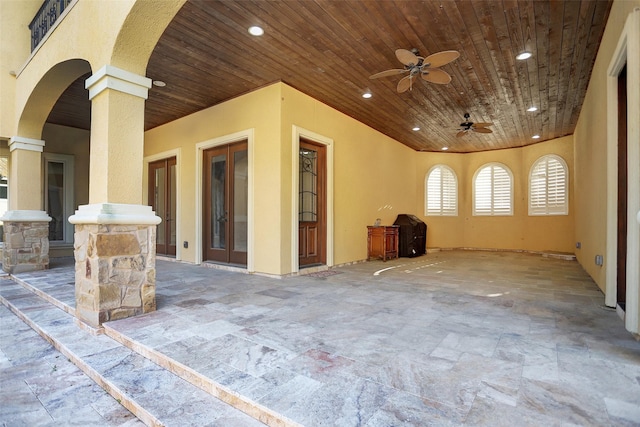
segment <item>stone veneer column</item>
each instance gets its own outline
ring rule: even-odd
[[[3,224],[3,238],[4,244],[2,262],[2,269],[6,272],[12,274],[30,271],[49,269],[49,223],[51,219],[45,211],[31,210],[14,210],[6,212],[2,218]]]
[[[107,321],[120,319],[150,312],[156,310],[155,293],[155,257],[156,227],[161,220],[149,206],[104,203],[81,206],[69,220],[75,227],[74,241],[75,273],[76,316],[81,320],[95,327]]]

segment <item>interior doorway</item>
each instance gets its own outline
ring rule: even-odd
[[[617,210],[617,304],[624,312],[626,305],[626,283],[627,255],[628,193],[628,166],[627,115],[627,67],[625,64],[618,77],[618,151]]]
[[[160,255],[176,256],[176,216],[177,207],[176,198],[177,194],[176,175],[176,157],[164,159],[149,163],[149,177],[148,181],[149,185],[149,204],[162,221],[157,227],[156,240],[156,253]]]
[[[247,266],[248,208],[248,141],[243,141],[223,146],[217,146],[203,151],[203,199],[204,203],[203,222],[203,260],[243,266]]]
[[[298,240],[298,248],[299,256],[298,263],[299,267],[303,267],[326,264],[327,197],[326,160],[326,146],[301,139],[299,145],[299,159],[298,224],[299,233]]]
[[[43,153],[44,171],[44,199],[46,212],[51,218],[49,225],[49,244],[55,246],[73,244],[74,229],[72,224],[68,222],[68,217],[74,213],[74,158],[72,155],[48,153]]]

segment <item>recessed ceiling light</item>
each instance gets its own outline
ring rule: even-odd
[[[442,147],[441,151],[442,149],[442,151],[446,151],[450,148],[446,147]]]
[[[533,139],[539,139],[540,137],[540,135],[536,134],[537,135],[533,135],[532,138]]]
[[[159,80],[155,80],[151,83],[155,86],[158,87],[165,87],[166,85],[167,84],[163,81]]]
[[[529,112],[533,112],[537,111],[538,108],[536,106],[532,106],[528,108],[527,111]]]
[[[415,131],[419,131],[420,129],[420,127],[416,126],[417,127],[413,127],[412,130]]]
[[[366,99],[368,99],[372,97],[372,93],[368,92],[366,92],[362,94],[362,97]]]
[[[519,53],[516,57],[516,59],[520,60],[524,60],[529,59],[532,55],[532,53],[527,51],[526,51]]]
[[[261,27],[257,26],[251,26],[248,30],[249,33],[254,36],[261,36],[264,34],[264,30]]]

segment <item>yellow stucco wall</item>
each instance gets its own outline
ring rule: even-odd
[[[284,157],[291,159],[292,126],[298,126],[334,141],[334,263],[339,264],[365,259],[367,255],[367,225],[373,225],[376,219],[380,218],[382,224],[391,225],[399,213],[411,213],[415,194],[415,152],[403,145],[344,114],[317,101],[283,84],[283,115],[282,120],[283,146],[287,151]],[[285,192],[291,194],[291,174],[283,173],[283,182],[287,188]],[[288,220],[283,226],[283,230],[291,230],[290,215]],[[376,102],[372,99],[361,102]]]
[[[0,72],[0,98],[3,103],[0,113],[0,138],[8,139],[14,135],[16,122],[15,117],[15,104],[11,102],[15,99],[16,79],[15,75],[21,69],[30,52],[30,31],[24,23],[31,20],[43,2],[38,0],[10,1],[2,0],[0,4],[0,56],[2,64],[2,72]]]
[[[598,53],[587,92],[574,134],[574,142],[576,171],[575,175],[576,201],[576,240],[581,242],[582,248],[576,251],[577,259],[604,292],[606,279],[604,267],[595,265],[594,260],[596,254],[604,255],[606,251],[607,211],[607,96],[607,71],[627,17],[634,8],[640,7],[640,0],[616,0],[613,4],[605,32]]]
[[[570,136],[521,148],[465,154],[441,153],[418,153],[416,184],[417,193],[415,210],[428,227],[427,240],[427,247],[453,248],[458,247],[524,250],[531,251],[545,251],[574,252],[573,213],[573,150],[572,137]],[[528,181],[530,168],[536,160],[546,154],[556,154],[564,159],[569,169],[569,192],[570,198],[569,215],[555,216],[528,216]],[[502,163],[511,170],[514,180],[514,215],[491,217],[473,216],[473,176],[480,167],[491,162]],[[454,170],[458,179],[458,217],[425,216],[425,181],[427,172],[436,164],[445,164]]]
[[[202,214],[195,209],[197,198],[202,196],[196,193],[201,177],[197,176],[197,165],[200,153],[195,145],[253,128],[255,142],[253,149],[255,158],[253,174],[255,217],[255,270],[263,273],[280,274],[282,254],[280,250],[282,211],[282,197],[280,193],[282,162],[280,130],[280,85],[272,85],[156,128],[146,132],[144,154],[147,157],[175,149],[180,150],[180,163],[178,169],[181,186],[180,190],[179,223],[182,241],[191,242],[188,249],[181,248],[181,256],[183,260],[193,262],[198,259],[197,249],[195,244],[197,216]]]

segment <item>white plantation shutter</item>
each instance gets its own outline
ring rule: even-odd
[[[529,215],[564,215],[568,214],[568,177],[567,166],[563,159],[558,156],[552,155],[545,155],[536,161],[533,165],[530,172],[529,187]]]
[[[427,175],[426,192],[426,215],[453,216],[457,216],[457,180],[455,174],[452,169],[444,165],[435,165]]]
[[[506,167],[499,164],[490,164],[482,167],[476,174],[474,181],[474,215],[513,215],[513,205],[512,176],[510,172]]]

